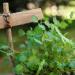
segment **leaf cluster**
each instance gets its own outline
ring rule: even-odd
[[[75,56],[74,52],[75,54],[74,48],[75,50],[75,45],[73,41],[68,39],[69,38],[67,38],[60,32],[58,22],[57,23],[56,19],[54,19],[54,23],[50,23],[47,21],[44,22],[46,26],[45,27],[42,23],[38,23],[38,25],[33,29],[32,27],[30,31],[29,29],[25,34],[23,33],[26,37],[26,39],[25,43],[20,45],[20,47],[22,51],[19,53],[15,54],[15,58],[16,56],[15,60],[16,64],[15,71],[18,75],[60,75],[64,72],[70,71],[74,71],[75,69]],[[34,20],[37,20],[37,18],[35,17],[33,17],[33,20],[36,22],[38,22]],[[48,30],[46,28],[47,26]]]

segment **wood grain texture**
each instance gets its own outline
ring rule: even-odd
[[[0,29],[2,29],[6,27],[6,25],[4,24],[6,24],[4,20],[3,16],[0,16]]]
[[[15,26],[28,23],[32,22],[32,16],[36,16],[38,19],[39,20],[43,19],[43,15],[41,9],[39,8],[37,9],[35,9],[27,11],[20,12],[11,14],[10,19],[10,24],[11,26]]]
[[[11,13],[9,19],[9,25],[10,23],[11,27],[21,25],[32,22],[32,16],[36,16],[38,19],[39,20],[43,19],[43,15],[41,9],[39,8],[37,9],[36,9],[25,11],[15,13]],[[2,29],[6,28],[5,22],[3,16],[0,16],[0,29]]]

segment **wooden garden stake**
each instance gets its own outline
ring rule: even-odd
[[[14,51],[14,49],[12,37],[12,32],[11,27],[9,22],[10,18],[10,17],[9,4],[7,3],[3,3],[3,8],[4,16],[3,14],[4,17],[6,29],[7,36],[9,47],[9,48],[13,53]],[[13,56],[11,54],[9,59],[12,66],[13,68],[15,64],[14,63]],[[15,75],[15,73],[12,74]]]
[[[7,28],[6,29],[8,40],[10,49],[11,49],[13,53],[14,51],[13,43],[12,36],[12,32],[10,22],[9,24],[10,17],[9,4],[7,3],[3,3],[4,16],[5,20],[6,24],[5,22]]]

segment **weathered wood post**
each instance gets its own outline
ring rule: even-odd
[[[3,15],[5,23],[6,31],[8,42],[9,48],[14,54],[14,49],[12,37],[12,33],[11,26],[9,22],[10,22],[9,19],[10,21],[10,17],[9,4],[7,3],[3,3],[3,12],[4,14]],[[13,68],[15,64],[14,65],[14,60],[12,59],[14,59],[12,55],[11,54],[9,58],[10,62],[10,64],[11,64]],[[13,71],[13,75],[17,75],[14,73]]]
[[[9,4],[7,3],[3,3],[3,8],[5,21],[6,23],[5,24],[7,28],[6,29],[8,40],[9,43],[8,43],[11,50],[14,52],[13,42],[12,37],[12,32],[10,22],[9,24],[10,17]]]

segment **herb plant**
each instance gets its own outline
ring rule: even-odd
[[[42,22],[41,22],[37,24],[35,28],[32,28],[26,32],[25,33],[22,31],[24,35],[22,36],[26,36],[25,40],[26,39],[24,44],[22,44],[19,46],[21,50],[21,52],[19,53],[15,53],[15,62],[16,64],[15,71],[17,74],[18,75],[61,75],[65,72],[67,72],[74,71],[75,69],[75,53],[74,48],[75,50],[75,45],[73,41],[68,39],[69,38],[67,38],[60,32],[59,28],[61,25],[60,21],[59,23],[54,17],[53,22],[55,23],[49,23],[49,21],[45,21],[44,23],[46,24],[44,26]],[[35,17],[34,16],[32,20],[35,22],[37,22],[37,18]],[[66,26],[66,25],[67,24],[63,25]]]

